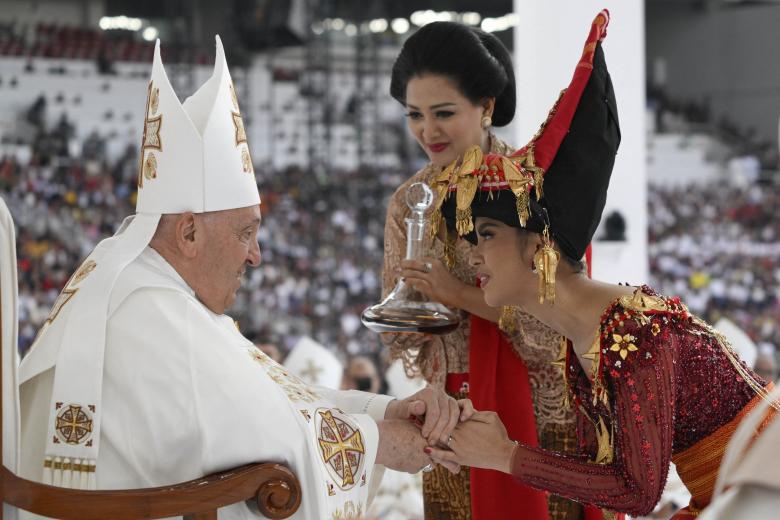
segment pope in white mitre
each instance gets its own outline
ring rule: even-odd
[[[294,519],[358,518],[365,510],[375,464],[415,473],[431,462],[423,448],[446,440],[459,418],[458,403],[429,388],[403,401],[361,392],[340,392],[307,385],[254,347],[224,313],[232,304],[246,268],[259,265],[261,258],[256,236],[261,220],[260,201],[242,119],[219,37],[213,76],[192,96],[180,104],[165,74],[157,42],[145,109],[136,213],[124,222],[114,237],[102,241],[69,280],[20,368],[22,429],[20,476],[57,486],[87,489],[119,489],[152,487],[178,483],[251,462],[279,461],[291,468],[302,484],[303,501]],[[241,503],[219,511],[219,518],[253,518],[257,515]],[[426,416],[422,431],[407,419],[410,414]]]

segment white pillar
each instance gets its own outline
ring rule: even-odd
[[[645,283],[648,279],[647,238],[645,96],[644,0],[514,0],[514,8],[520,19],[515,31],[514,55],[518,97],[518,110],[515,118],[517,131],[515,143],[518,147],[528,142],[537,130],[562,89],[569,84],[589,31],[591,22],[602,8],[608,8],[611,18],[603,48],[607,64],[615,89],[622,139],[614,167],[603,218],[617,209],[626,220],[626,242],[602,242],[597,240],[603,230],[597,230],[593,246],[593,276],[597,279],[613,282]]]

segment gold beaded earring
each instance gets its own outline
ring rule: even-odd
[[[491,117],[486,115],[481,120],[481,125],[483,129],[485,129],[489,128],[492,124],[492,119]]]
[[[549,233],[549,226],[546,225],[542,234],[542,247],[534,254],[534,265],[538,278],[539,303],[542,304],[546,301],[551,304],[555,304],[555,284],[557,268],[560,257],[560,254],[553,248]]]

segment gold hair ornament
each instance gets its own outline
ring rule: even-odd
[[[473,222],[471,208],[471,204],[478,188],[479,179],[472,173],[482,165],[483,159],[483,155],[481,150],[478,146],[474,146],[466,151],[458,173],[457,184],[458,188],[456,192],[456,226],[459,236],[465,236],[473,230]]]

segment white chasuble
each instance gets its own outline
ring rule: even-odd
[[[302,483],[303,499],[295,519],[337,519],[360,518],[364,514],[378,443],[377,420],[382,418],[390,398],[357,392],[339,392],[308,386],[254,347],[238,330],[230,317],[215,315],[203,306],[174,269],[149,247],[120,276],[111,295],[104,362],[100,448],[94,473],[97,489],[141,488],[177,483],[252,462],[278,462],[288,465]],[[56,367],[43,370],[34,360],[25,360],[29,366],[37,366],[38,373],[22,373],[22,476],[42,481],[51,384]],[[257,518],[243,502],[220,510],[219,519]]]

